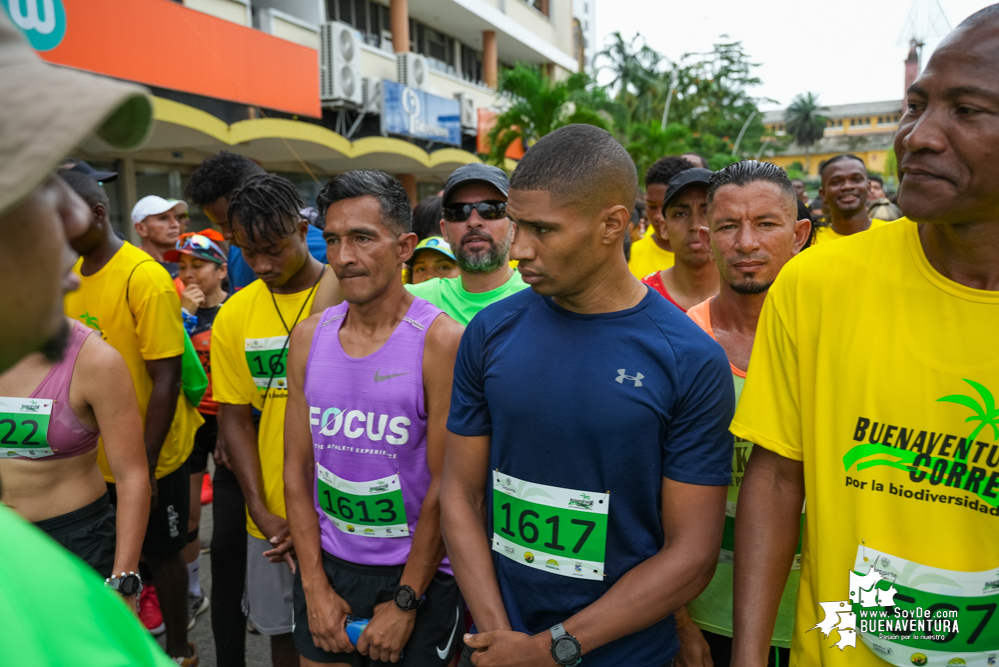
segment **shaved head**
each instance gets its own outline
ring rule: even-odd
[[[574,207],[589,213],[619,204],[627,207],[629,215],[633,211],[638,184],[637,174],[633,161],[621,144],[607,131],[591,125],[573,124],[561,128],[545,136],[528,150],[511,177],[510,190],[549,192],[553,205]]]

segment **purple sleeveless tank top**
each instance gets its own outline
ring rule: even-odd
[[[309,407],[315,459],[315,507],[320,520],[322,548],[330,554],[353,563],[384,566],[404,564],[409,556],[413,535],[431,479],[426,457],[427,411],[424,403],[423,362],[426,331],[442,311],[425,300],[415,298],[407,313],[380,350],[363,358],[348,357],[339,341],[339,331],[349,308],[346,302],[325,310],[314,334],[304,381],[304,394]],[[452,573],[445,558],[440,570]]]
[[[76,361],[85,339],[95,331],[74,320],[67,347],[63,358],[55,364],[29,398],[53,400],[47,436],[47,442],[53,453],[44,457],[19,456],[14,458],[41,460],[50,460],[74,457],[89,452],[98,446],[99,430],[90,428],[81,423],[74,412],[69,400],[69,390]]]

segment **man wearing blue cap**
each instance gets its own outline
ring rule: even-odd
[[[441,223],[442,236],[449,243],[461,274],[455,278],[437,278],[406,286],[413,294],[434,304],[463,325],[467,325],[474,315],[487,306],[527,287],[519,274],[510,267],[508,257],[516,226],[505,215],[509,183],[506,174],[497,167],[476,163],[462,166],[450,175],[443,192],[443,219]]]

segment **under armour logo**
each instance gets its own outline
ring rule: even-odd
[[[626,374],[626,369],[618,369],[618,376],[616,379],[617,382],[622,384],[626,379],[634,382],[634,387],[639,387],[643,386],[642,380],[645,376],[639,372],[634,376]]]

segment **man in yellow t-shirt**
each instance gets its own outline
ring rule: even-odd
[[[999,446],[999,418],[994,405],[999,386],[999,265],[999,174],[994,167],[999,124],[999,7],[993,5],[967,19],[939,45],[919,79],[910,88],[894,145],[901,173],[900,206],[909,219],[807,251],[784,268],[768,295],[759,323],[747,380],[732,427],[733,434],[756,442],[741,489],[735,546],[735,665],[762,666],[783,582],[798,539],[797,508],[806,500],[801,574],[790,665],[830,667],[869,667],[925,665],[989,665],[999,651]]]
[[[307,318],[325,267],[309,253],[307,238],[309,223],[298,213],[304,207],[293,185],[279,176],[263,174],[249,178],[230,198],[228,213],[234,242],[242,251],[244,259],[259,278],[231,296],[218,313],[212,332],[211,359],[214,398],[220,405],[218,418],[230,461],[244,495],[248,514],[247,526],[246,599],[250,619],[261,634],[270,636],[275,664],[290,664],[299,659],[292,640],[292,599],[294,563],[286,517],[283,478],[285,408],[287,401],[286,361],[289,335],[299,321]]]
[[[64,302],[65,314],[100,332],[102,337],[123,356],[132,378],[144,427],[144,439],[154,498],[142,550],[156,586],[147,585],[142,596],[158,596],[162,619],[150,602],[140,598],[140,613],[149,631],[167,632],[166,651],[171,657],[196,660],[194,646],[188,644],[187,571],[181,552],[187,541],[186,527],[190,505],[189,478],[185,464],[193,448],[194,433],[204,421],[180,390],[181,364],[185,341],[179,298],[168,272],[141,249],[117,238],[107,217],[92,215],[88,230],[70,243],[81,257],[72,270],[80,276],[81,288],[66,295]],[[113,478],[101,444],[97,460],[108,484],[112,503],[118,502]]]
[[[812,245],[840,239],[853,234],[882,226],[888,223],[883,220],[869,218],[867,211],[867,200],[869,193],[869,181],[865,163],[858,157],[852,154],[844,153],[831,158],[820,165],[819,172],[822,183],[819,192],[819,198],[825,200],[829,208],[829,225],[817,226]]]
[[[690,161],[678,156],[670,156],[659,159],[647,170],[645,178],[646,188],[645,198],[648,227],[645,236],[632,244],[630,249],[629,268],[632,274],[640,280],[653,273],[670,268],[674,265],[674,258],[668,237],[663,226],[663,204],[670,179],[678,173],[695,167]]]

